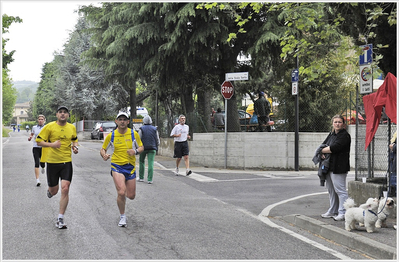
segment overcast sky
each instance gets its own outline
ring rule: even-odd
[[[8,0],[1,0],[1,13],[10,16],[19,16],[23,21],[23,23],[14,23],[9,27],[9,32],[1,36],[10,40],[6,43],[6,52],[15,51],[13,56],[14,60],[8,67],[10,71],[10,75],[13,81],[29,80],[30,81],[39,82],[44,63],[53,61],[54,53],[63,50],[63,46],[69,38],[69,35],[73,30],[78,18],[78,14],[74,12],[79,6],[93,4],[97,5],[100,2],[94,1],[30,1]]]

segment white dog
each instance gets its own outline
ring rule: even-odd
[[[378,211],[377,216],[378,214],[378,219],[375,225],[377,227],[375,228],[387,227],[386,222],[387,218],[391,213],[394,209],[396,205],[395,204],[394,200],[390,197],[386,198],[384,198],[380,200]]]
[[[378,212],[379,200],[376,198],[369,198],[366,203],[359,206],[360,207],[355,207],[354,199],[348,198],[343,205],[346,210],[345,215],[345,229],[350,232],[352,229],[356,229],[355,224],[357,222],[365,225],[367,233],[372,233],[375,229],[375,224],[378,218],[377,213]]]

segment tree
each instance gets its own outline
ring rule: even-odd
[[[13,61],[14,61],[12,57],[15,52],[15,50],[14,50],[9,53],[6,52],[5,48],[6,42],[10,39],[2,38],[2,67],[3,69],[7,69],[7,65]],[[18,17],[9,16],[5,14],[3,14],[2,19],[2,33],[3,35],[9,32],[9,30],[8,30],[11,24],[15,22],[20,23],[24,21]]]
[[[41,78],[39,85],[35,94],[32,111],[35,117],[40,114],[46,115],[47,122],[56,120],[55,113],[58,105],[55,101],[57,96],[61,96],[56,92],[55,83],[56,85],[56,80],[59,75],[59,71],[57,69],[63,58],[62,56],[56,55],[53,60],[53,61],[49,63],[45,63],[42,69]]]
[[[2,71],[2,120],[4,124],[9,124],[13,116],[13,112],[17,96],[17,90],[12,86],[12,82],[7,73],[7,70],[3,68]]]
[[[64,44],[63,55],[63,62],[59,65],[60,77],[58,80],[57,89],[60,92],[65,92],[63,99],[67,101],[67,105],[73,113],[78,121],[83,118],[90,119],[102,119],[116,114],[126,100],[127,93],[122,90],[115,85],[109,85],[105,80],[105,75],[102,69],[91,69],[84,61],[82,54],[90,48],[91,44],[91,35],[85,30],[91,27],[84,17],[80,17],[75,27],[75,29],[70,35],[68,43]]]
[[[355,44],[359,46],[371,43],[373,44],[373,49],[375,65],[376,68],[380,68],[385,75],[389,72],[396,74],[397,66],[397,2],[380,2],[353,3],[349,3],[345,4],[341,3],[330,3],[344,19],[341,23],[339,27],[345,34],[351,36],[353,39]]]
[[[12,81],[8,74],[7,65],[13,61],[12,57],[15,51],[11,51],[10,53],[6,53],[5,46],[8,39],[2,38],[2,117],[3,123],[8,123],[12,118],[17,95],[17,91],[12,85]],[[10,25],[14,22],[18,22],[19,23],[23,21],[18,17],[14,17],[3,14],[2,19],[2,31],[3,35],[9,32],[8,29]]]
[[[229,28],[225,23],[235,26],[227,15],[220,11],[196,11],[194,3],[105,3],[102,8],[86,7],[81,9],[96,26],[91,31],[96,44],[86,54],[90,64],[103,67],[107,75],[115,79],[130,91],[131,107],[135,106],[132,98],[135,94],[132,89],[131,85],[140,79],[157,79],[157,85],[150,85],[158,92],[161,103],[166,102],[165,108],[170,108],[172,100],[176,97],[180,99],[181,112],[186,114],[194,111],[194,92],[197,86],[191,79],[197,79],[201,83],[201,77],[208,78],[206,74],[215,73],[221,78],[213,86],[219,88],[225,73],[233,69],[236,64],[236,58],[241,48],[238,41],[234,46],[230,46],[226,40]],[[201,85],[198,91],[200,101],[210,101],[204,97],[207,86]],[[169,124],[173,123],[171,114]],[[238,115],[234,119],[238,124]],[[203,116],[209,118],[207,114]]]

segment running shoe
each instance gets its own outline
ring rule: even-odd
[[[179,168],[176,168],[175,171],[176,176],[180,175],[179,174]]]
[[[48,198],[52,198],[53,194],[52,196],[51,193],[48,191],[50,190],[47,190],[47,194]]]
[[[192,172],[190,169],[186,171],[186,176],[189,176]]]
[[[345,215],[344,214],[340,214],[332,218],[336,221],[344,221],[345,219]]]
[[[37,179],[37,185],[35,186],[39,187],[41,185],[40,180]]]
[[[67,229],[67,226],[65,222],[64,224],[64,219],[62,218],[58,218],[56,224],[54,225],[60,229]]]
[[[121,215],[120,220],[118,224],[119,227],[127,227],[127,222],[126,224],[127,219],[126,216],[124,216],[122,217]]]
[[[140,178],[140,179],[137,181],[142,182],[145,180]]]
[[[148,184],[152,184],[153,182],[152,181],[148,181]]]
[[[321,215],[322,218],[332,218],[336,215],[332,214],[331,214],[327,212],[327,213]]]

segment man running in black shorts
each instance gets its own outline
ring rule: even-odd
[[[77,134],[75,126],[67,122],[69,115],[68,107],[60,106],[56,112],[57,120],[46,125],[39,134],[36,141],[39,146],[45,147],[49,147],[48,151],[47,166],[47,179],[48,185],[47,196],[50,198],[58,193],[59,187],[59,181],[61,178],[61,196],[59,206],[59,214],[55,225],[60,229],[66,229],[67,226],[64,220],[64,216],[69,200],[69,190],[72,179],[73,170],[72,167],[72,150],[76,155],[78,152],[78,143]]]
[[[189,126],[184,123],[186,119],[184,115],[180,115],[179,118],[179,124],[174,127],[171,132],[170,136],[174,138],[175,145],[174,146],[174,158],[176,158],[176,169],[175,174],[179,176],[179,167],[182,157],[184,158],[186,169],[186,174],[187,176],[191,174],[192,172],[189,167],[189,149],[187,139],[191,138],[189,134]]]

